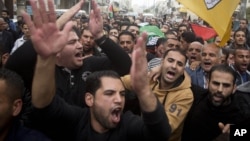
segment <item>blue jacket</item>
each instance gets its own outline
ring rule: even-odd
[[[204,78],[205,74],[203,69],[200,67],[195,70],[192,70],[188,67],[186,67],[186,70],[189,75],[190,75],[191,79],[191,83],[201,87],[204,88],[205,82],[204,83]]]
[[[13,21],[9,19],[8,24],[9,24],[9,28],[15,31],[17,31],[16,26],[16,25]]]

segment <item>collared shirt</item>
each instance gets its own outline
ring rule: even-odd
[[[203,76],[204,85],[203,88],[206,89],[208,88],[208,73],[203,70],[204,75]]]
[[[22,45],[24,45],[22,44],[28,40],[24,39],[24,36],[20,37],[22,38],[17,39],[15,43],[13,48],[12,49],[10,54],[12,54]]]

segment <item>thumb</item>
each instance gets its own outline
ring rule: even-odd
[[[223,130],[225,126],[222,122],[219,122],[218,125],[221,130]]]

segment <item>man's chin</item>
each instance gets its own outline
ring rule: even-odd
[[[222,105],[222,102],[213,101],[212,104],[216,107],[218,107]]]

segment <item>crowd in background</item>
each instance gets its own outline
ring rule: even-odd
[[[42,6],[34,10],[33,20],[29,20],[27,15],[19,16],[15,24],[9,17],[9,12],[5,10],[1,11],[0,26],[0,63],[1,67],[0,74],[0,140],[32,140],[28,135],[44,140],[155,140],[184,141],[199,140],[210,141],[215,140],[220,141],[229,140],[230,124],[250,126],[250,33],[247,19],[240,19],[239,29],[231,31],[231,36],[227,43],[221,47],[219,35],[208,40],[204,40],[193,32],[190,23],[194,23],[203,26],[210,26],[200,18],[192,21],[185,19],[180,23],[175,22],[168,18],[138,17],[118,15],[114,17],[101,13],[96,4],[93,0],[93,10],[91,14],[74,16],[81,7],[84,1],[81,1],[64,14],[59,16],[54,12],[46,13]],[[59,31],[68,35],[63,38]],[[73,27],[68,29],[70,20]],[[59,29],[54,31],[54,26]],[[147,38],[144,32],[148,32]],[[38,3],[43,5],[43,1]]]

